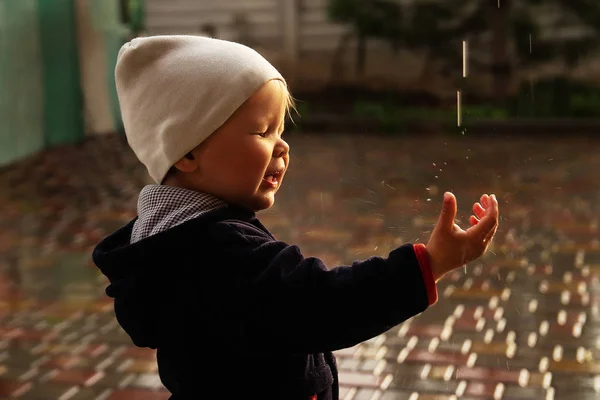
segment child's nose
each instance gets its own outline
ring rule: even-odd
[[[276,157],[283,157],[289,153],[289,146],[287,142],[286,142],[282,139],[280,139],[274,149],[273,156]]]

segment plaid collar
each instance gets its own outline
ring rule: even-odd
[[[137,206],[138,218],[134,224],[131,236],[131,243],[135,243],[148,237],[167,230],[212,210],[226,206],[225,202],[211,195],[173,186],[161,185],[149,185],[144,187],[140,193]]]

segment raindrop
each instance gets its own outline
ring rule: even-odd
[[[462,119],[461,100],[461,92],[459,91],[457,91],[457,126],[460,127],[461,127],[462,123]],[[463,130],[463,134],[464,136],[464,132]]]
[[[530,51],[530,55],[532,52],[532,36],[533,35],[529,34],[529,39]]]
[[[467,66],[468,44],[466,40],[462,42],[463,56],[463,77],[466,78],[467,76]]]

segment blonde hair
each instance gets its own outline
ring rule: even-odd
[[[298,115],[300,114],[297,109],[297,105],[296,100],[293,96],[286,82],[279,79],[273,79],[279,83],[284,97],[285,111],[287,115],[293,123],[292,110]]]

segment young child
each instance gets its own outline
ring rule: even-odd
[[[298,247],[276,240],[255,216],[255,212],[271,208],[289,165],[289,145],[283,140],[284,118],[294,104],[282,75],[258,53],[243,45],[209,38],[181,36],[160,36],[134,39],[121,49],[116,68],[116,81],[128,142],[157,184],[144,187],[138,200],[138,217],[102,241],[93,252],[93,260],[110,281],[106,294],[114,299],[116,317],[135,345],[156,349],[160,378],[175,399],[238,399],[333,400],[338,398],[337,368],[332,351],[349,347],[378,335],[423,311],[437,301],[436,282],[446,273],[483,255],[493,237],[498,223],[498,205],[495,196],[484,195],[474,204],[469,229],[463,230],[454,224],[457,207],[455,196],[445,193],[441,216],[427,244],[406,244],[392,251],[387,258],[376,257],[329,269],[318,258],[305,258]]]

